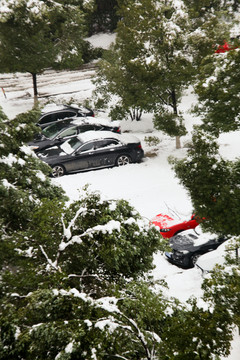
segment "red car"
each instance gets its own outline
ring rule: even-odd
[[[201,220],[194,215],[196,214],[191,215],[191,219],[183,221],[175,220],[171,217],[168,215],[162,214],[159,214],[149,222],[160,228],[160,232],[163,237],[166,238],[170,238],[178,233],[182,232],[182,231],[190,229],[194,229],[199,225],[200,221]]]

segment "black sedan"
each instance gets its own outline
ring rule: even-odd
[[[131,163],[140,162],[145,154],[138,138],[129,134],[117,134],[112,132],[104,131],[99,132],[93,131],[88,131],[66,141],[59,146],[55,146],[38,153],[39,158],[52,167],[52,177],[58,177],[64,175],[64,174],[101,168],[125,165]]]
[[[165,254],[169,262],[180,267],[185,269],[194,267],[198,258],[202,255],[208,252],[212,251],[216,249],[224,242],[229,238],[222,236],[217,236],[212,234],[206,233],[202,233],[201,235],[193,230],[187,230],[170,238],[169,243],[170,247],[172,248],[172,252],[166,252]]]
[[[61,145],[65,141],[81,133],[92,130],[97,131],[110,131],[118,133],[122,133],[121,132],[120,126],[116,125],[112,125],[108,122],[102,123],[89,123],[84,120],[78,119],[74,119],[66,119],[55,123],[45,128],[36,136],[34,140],[28,143],[28,144],[36,153],[45,149],[51,147],[55,145]]]
[[[54,106],[53,110],[45,112],[44,111],[38,120],[37,125],[43,128],[47,127],[47,126],[65,118],[80,117],[84,117],[88,116],[90,117],[94,117],[94,113],[91,109],[83,107],[64,105],[60,106]]]

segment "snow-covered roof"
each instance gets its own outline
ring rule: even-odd
[[[88,131],[79,135],[78,134],[78,139],[83,142],[87,142],[93,140],[98,140],[110,138],[119,140],[120,141],[125,144],[130,143],[137,143],[141,141],[136,137],[134,135],[128,134],[119,134],[108,131],[98,131],[100,132],[92,131]]]
[[[216,264],[223,265],[224,265],[227,248],[229,244],[229,241],[226,241],[226,242],[220,245],[216,250],[205,254],[200,257],[197,261],[197,265],[201,268],[206,271],[211,271],[214,267]]]
[[[59,104],[53,103],[49,103],[48,105],[47,103],[41,111],[43,115],[44,114],[48,112],[64,110],[67,108],[73,108],[77,110],[79,109],[81,110],[85,110],[86,108],[86,107],[75,104],[74,103],[69,105]]]
[[[109,126],[118,126],[120,125],[120,121],[112,121],[108,119],[101,117],[96,117],[86,116],[86,117],[74,119],[72,123],[76,125],[80,124],[84,121],[86,123],[97,124]]]

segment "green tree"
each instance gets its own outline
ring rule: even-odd
[[[115,95],[118,100],[116,110],[122,109],[123,114],[137,109],[140,118],[142,111],[154,111],[154,123],[156,128],[164,131],[172,136],[177,136],[177,147],[180,147],[179,136],[185,133],[185,129],[181,115],[178,109],[182,93],[192,79],[193,69],[190,58],[190,50],[186,40],[189,29],[188,17],[184,9],[177,8],[172,1],[145,0],[141,2],[129,1],[122,1],[119,12],[121,17],[116,30],[117,36],[115,44],[100,66],[97,82],[97,93],[104,101],[109,100],[110,96]]]
[[[28,72],[32,74],[33,82],[34,96],[38,96],[37,85],[37,74],[50,67],[70,69],[78,67],[83,63],[83,50],[85,46],[83,39],[85,32],[84,13],[76,6],[62,2],[34,1],[29,2],[25,0],[7,1],[1,0],[0,25],[0,66],[2,72]]]
[[[233,161],[226,160],[220,156],[218,143],[214,137],[206,133],[200,129],[196,129],[192,137],[192,144],[187,153],[187,157],[181,160],[171,159],[176,174],[180,181],[187,190],[191,198],[196,213],[201,217],[207,218],[203,221],[202,226],[211,231],[227,235],[240,235],[240,225],[238,219],[240,199],[239,178],[240,164],[239,160]]]
[[[240,54],[239,50],[232,50],[222,54],[214,54],[205,58],[199,75],[198,82],[195,88],[199,101],[199,103],[195,110],[197,114],[201,117],[203,123],[202,127],[216,136],[223,132],[239,130],[240,126],[240,107],[238,99],[239,99],[240,87],[239,82]]]
[[[2,223],[2,231],[10,232],[15,230],[24,229],[30,221],[32,212],[38,205],[38,201],[45,198],[53,199],[56,197],[62,198],[62,192],[59,188],[52,186],[50,179],[46,176],[50,174],[50,168],[36,157],[25,144],[32,139],[33,135],[39,130],[35,125],[35,120],[39,113],[36,111],[31,111],[25,114],[19,114],[14,120],[8,120],[4,113],[0,111],[1,145],[0,150],[0,187],[1,199],[0,216]]]
[[[35,291],[30,293],[25,297],[19,297],[16,293],[11,296],[12,306],[4,304],[1,319],[1,330],[0,359],[47,359],[90,359],[94,357],[100,360],[108,358],[116,359],[135,360],[173,359],[173,357],[179,360],[206,360],[215,359],[216,354],[225,356],[229,354],[231,335],[231,327],[225,312],[219,313],[199,308],[193,299],[186,308],[174,299],[168,299],[163,295],[163,291],[152,288],[155,284],[145,281],[135,282],[131,281],[122,288],[108,288],[107,296],[95,297],[75,288],[66,289],[59,284],[54,288]]]
[[[196,0],[183,0],[184,3],[187,9],[188,15],[190,19],[190,30],[189,43],[193,49],[192,54],[192,59],[193,63],[196,67],[198,73],[202,62],[205,57],[214,53],[218,44],[223,44],[225,39],[230,40],[230,30],[234,20],[234,12],[232,6],[233,1],[209,0],[204,0],[200,2]]]
[[[0,321],[0,360],[46,360],[76,360],[116,358],[128,360],[160,359],[195,360],[211,360],[217,356],[229,354],[231,335],[231,321],[235,321],[224,308],[219,311],[205,310],[198,306],[196,300],[192,300],[185,306],[175,299],[169,298],[165,295],[166,289],[163,282],[155,284],[147,274],[153,267],[153,252],[164,249],[166,245],[155,227],[149,227],[149,223],[144,219],[124,200],[104,200],[99,193],[90,193],[87,186],[80,194],[79,200],[68,203],[61,188],[53,186],[49,177],[50,168],[36,157],[25,144],[36,130],[33,120],[37,114],[33,111],[26,114],[22,114],[10,122],[1,112],[1,135],[0,172],[1,190],[0,235],[0,264],[1,268],[0,297],[1,312]]]
[[[223,312],[227,312],[229,319],[230,317],[235,325],[240,329],[240,274],[240,265],[239,256],[240,240],[239,236],[232,239],[229,243],[226,248],[226,257],[225,266],[215,266],[212,272],[211,277],[205,279],[203,284],[204,294],[204,299],[219,313]]]
[[[87,18],[89,30],[89,35],[95,34],[101,32],[112,32],[116,29],[118,20],[117,10],[118,6],[118,1],[116,0],[94,0],[93,3],[94,3],[93,8],[88,12],[88,16]]]
[[[37,111],[31,111],[25,114],[19,114],[14,120],[8,120],[4,113],[0,111],[1,144],[0,151],[0,196],[1,200],[0,213],[0,221],[1,225],[0,232],[0,269],[8,271],[9,268],[16,269],[17,267],[15,246],[16,247],[19,235],[24,244],[24,234],[32,223],[34,218],[34,213],[45,199],[48,199],[49,208],[53,206],[54,201],[60,204],[66,199],[61,189],[52,185],[49,176],[51,169],[39,160],[29,148],[24,144],[31,139],[37,128],[34,124],[38,113]]]

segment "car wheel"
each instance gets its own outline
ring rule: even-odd
[[[197,253],[193,255],[192,254],[190,261],[192,267],[194,267],[198,259],[198,258],[202,255]]]
[[[61,165],[56,165],[52,167],[52,176],[56,178],[56,177],[60,177],[64,175],[65,174],[65,170],[63,166]]]
[[[131,162],[131,158],[127,155],[122,155],[118,157],[116,161],[116,165],[119,166],[121,166],[129,164]]]

